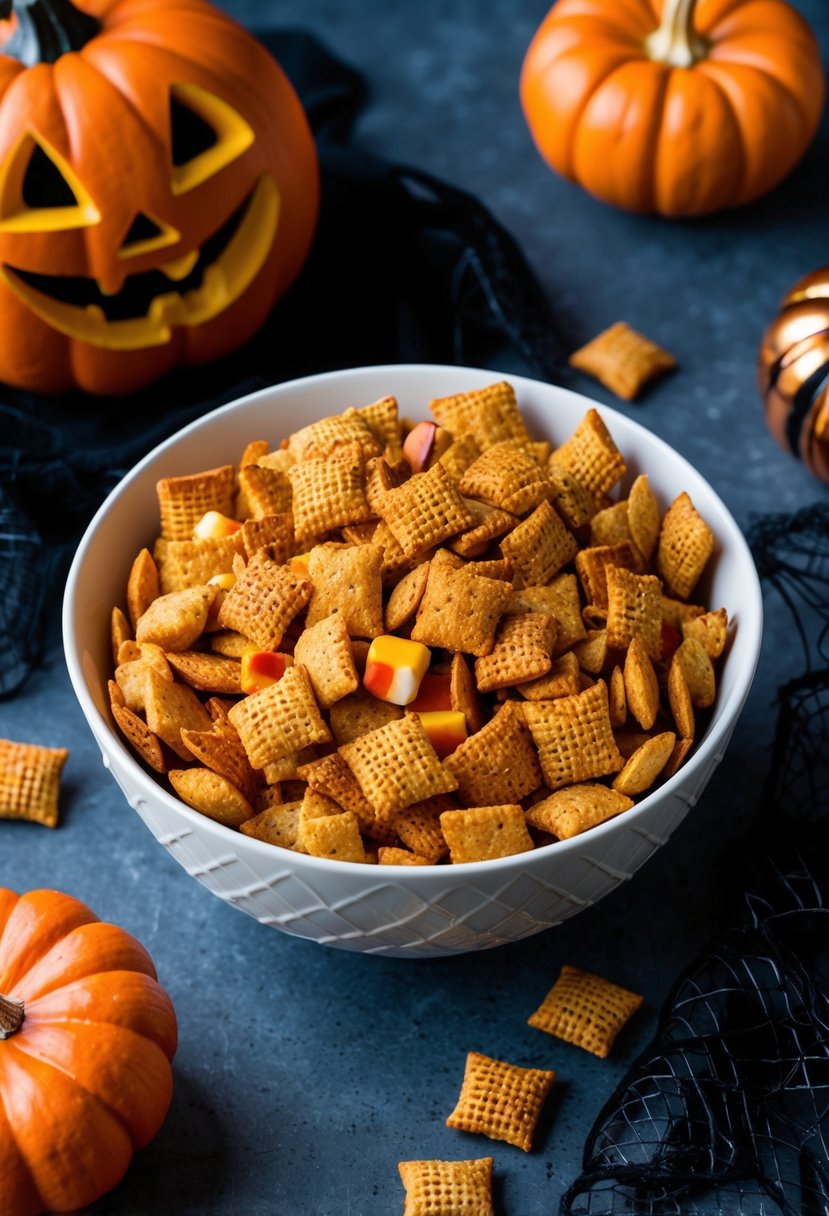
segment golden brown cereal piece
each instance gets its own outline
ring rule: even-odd
[[[187,650],[203,631],[207,620],[208,612],[214,600],[216,588],[203,586],[174,592],[158,597],[147,609],[138,621],[136,628],[136,640],[139,644],[153,643],[159,646],[166,652]]]
[[[233,513],[234,468],[231,464],[196,474],[161,479],[157,484],[161,523],[161,536],[168,540],[191,540],[195,526],[206,512],[213,510],[229,516]]]
[[[294,847],[301,852],[308,852],[305,841],[306,828],[312,820],[325,817],[337,817],[343,813],[343,808],[335,802],[318,792],[306,787],[304,791],[298,824],[297,838]]]
[[[584,639],[574,644],[572,652],[575,656],[581,669],[594,675],[598,675],[604,667],[607,661],[608,643],[607,631],[603,629],[594,629],[588,631]]]
[[[680,737],[693,739],[695,734],[695,720],[692,701],[683,665],[677,658],[675,653],[671,662],[668,674],[667,687],[669,703]]]
[[[349,743],[363,735],[402,718],[403,712],[401,707],[381,701],[365,690],[360,689],[332,705],[329,716],[332,732],[338,745]]]
[[[386,523],[381,520],[376,526],[369,546],[380,554],[380,564],[381,578],[384,584],[395,584],[401,573],[414,569],[419,562],[429,560],[434,550],[430,549],[409,558],[397,541]]]
[[[350,812],[340,812],[335,814],[317,816],[301,822],[300,833],[296,848],[313,856],[332,858],[342,861],[363,863],[367,860],[364,846],[356,817]]]
[[[458,864],[491,859],[531,850],[533,846],[527,827],[523,809],[518,804],[505,804],[444,811],[440,816],[440,825],[449,848],[451,863]]]
[[[233,631],[218,631],[210,635],[210,644],[211,650],[228,658],[241,659],[242,655],[253,646],[252,640],[243,634]]]
[[[311,789],[327,797],[339,805],[339,809],[350,810],[356,815],[362,832],[367,833],[374,827],[376,818],[374,810],[362,792],[350,769],[338,752],[334,752],[328,755],[299,766],[296,771],[297,777],[306,782]],[[383,835],[387,834],[384,826]]]
[[[556,634],[556,622],[554,617],[540,613],[526,613],[503,617],[496,633],[495,644],[491,654],[475,661],[476,682],[479,692],[487,692],[536,679],[547,674],[552,664],[551,656]]]
[[[509,382],[501,381],[475,390],[447,397],[435,399],[430,402],[430,409],[440,424],[457,437],[471,434],[482,451],[502,441],[512,440],[521,445],[529,445],[531,440],[520,414],[514,389]]]
[[[289,667],[278,682],[244,698],[229,711],[229,720],[238,732],[253,768],[261,768],[313,744],[331,742],[331,735],[320,714],[311,686],[301,667]]]
[[[624,540],[611,545],[589,547],[577,553],[575,562],[577,572],[581,581],[587,603],[600,608],[608,609],[607,575],[608,567],[617,566],[633,571],[637,564],[636,554],[630,541]]]
[[[125,707],[125,699],[118,685],[113,679],[107,681],[108,693],[111,705],[116,705],[120,707]]]
[[[335,613],[305,629],[296,643],[294,654],[295,661],[304,665],[318,703],[321,708],[325,709],[355,690],[360,684],[352,657],[351,646],[344,618],[341,614]]]
[[[650,788],[666,764],[674,749],[676,737],[673,731],[667,731],[654,736],[634,752],[627,760],[623,768],[616,776],[612,784],[613,789],[629,796],[635,796]]]
[[[422,562],[403,577],[390,593],[385,612],[385,627],[388,633],[395,632],[415,615],[424,593],[429,573],[429,562]]]
[[[657,344],[622,322],[617,322],[570,355],[568,362],[573,366],[593,376],[618,396],[629,401],[635,399],[649,381],[677,367],[675,358]]]
[[[292,849],[296,844],[301,803],[294,802],[267,807],[252,818],[247,820],[240,825],[240,831],[246,835],[286,849]]]
[[[432,560],[427,584],[411,634],[413,640],[452,651],[468,653],[480,657],[491,652],[498,622],[510,599],[511,589],[509,583],[469,573],[469,568],[453,569],[450,565]]]
[[[493,1157],[459,1161],[425,1160],[399,1162],[398,1168],[406,1193],[403,1216],[445,1216],[456,1213],[461,1216],[494,1216],[491,1194]]]
[[[627,716],[627,703],[623,672],[619,666],[614,666],[608,684],[609,710],[610,718],[614,731],[625,723]]]
[[[374,638],[384,632],[381,571],[382,556],[372,545],[350,546],[320,545],[312,549],[307,563],[313,590],[308,608],[307,625],[312,626],[334,613],[342,615],[349,637]]]
[[[643,997],[595,975],[565,964],[558,979],[540,1006],[528,1020],[528,1024],[566,1042],[574,1044],[601,1058],[607,1057],[618,1033],[643,1002]]]
[[[196,651],[170,652],[166,657],[173,671],[186,683],[197,690],[229,695],[237,695],[241,693],[240,678],[240,665],[238,661],[223,656]]]
[[[480,577],[486,577],[505,582],[511,582],[514,575],[514,570],[510,560],[502,557],[485,560],[477,560],[468,562],[465,567],[468,573],[472,573]]]
[[[301,763],[299,752],[291,752],[287,755],[263,766],[262,773],[264,779],[269,786],[280,785],[297,777],[297,773]],[[306,750],[310,752],[315,751],[312,747]]]
[[[285,564],[296,549],[294,531],[293,514],[289,511],[267,515],[256,519],[246,519],[241,530],[242,542],[248,558],[252,558],[260,549],[266,549],[269,557],[281,564]]]
[[[239,472],[239,491],[236,507],[237,515],[246,518],[260,519],[276,514],[289,512],[292,507],[292,485],[286,471],[255,464],[241,468]]]
[[[628,496],[627,505],[628,524],[631,538],[646,562],[650,561],[658,540],[661,524],[661,518],[658,504],[646,474],[641,474],[634,481]]]
[[[219,609],[218,620],[222,628],[242,633],[262,650],[276,650],[292,620],[298,615],[310,600],[313,589],[312,582],[261,553],[255,557],[238,577]]]
[[[491,541],[516,525],[518,521],[515,515],[509,512],[471,498],[465,498],[464,502],[477,522],[475,526],[449,542],[449,547],[457,554],[464,557],[474,557],[484,553]]]
[[[438,463],[426,472],[416,474],[402,485],[387,492],[377,506],[378,511],[407,557],[411,558],[476,525],[476,521],[457,488],[442,465]]]
[[[443,763],[457,777],[459,801],[469,806],[516,803],[542,785],[542,776],[538,758],[518,703],[508,701],[483,728],[468,737]]]
[[[661,637],[662,624],[660,598],[661,594],[661,581],[653,575],[638,575],[621,566],[609,566],[606,571],[608,604],[607,621],[607,644],[614,649],[627,649],[634,636],[639,637],[649,657],[657,661],[660,657],[662,644]]]
[[[450,699],[452,711],[465,714],[468,733],[472,734],[480,730],[484,724],[484,716],[474,680],[463,654],[456,652],[453,656],[450,669]]]
[[[384,448],[402,452],[401,443],[401,427],[397,401],[394,396],[388,395],[355,410],[358,416]],[[345,412],[350,418],[350,410]]]
[[[711,660],[719,658],[723,652],[727,639],[727,614],[724,607],[693,618],[683,620],[681,624],[681,631],[685,639],[691,638],[700,643]]]
[[[401,865],[405,866],[428,865],[434,864],[431,860],[403,848],[386,846],[381,846],[378,851],[378,864],[383,865]]]
[[[110,633],[113,658],[114,662],[118,663],[118,652],[122,643],[132,638],[132,633],[129,622],[121,609],[117,606],[112,609]]]
[[[166,680],[149,666],[145,678],[145,701],[146,721],[149,729],[161,739],[183,760],[192,760],[191,752],[182,741],[181,730],[211,731],[212,720],[194,692],[186,685]]]
[[[152,666],[163,679],[173,681],[173,674],[163,651],[157,645],[146,643],[139,648],[134,642],[122,646],[119,652],[120,661],[115,670],[115,680],[122,694],[125,706],[135,712],[143,713],[145,705],[145,678],[147,669]],[[137,657],[131,657],[137,650]]]
[[[619,750],[625,761],[639,748],[654,735],[629,727],[625,727],[614,732]]]
[[[557,620],[557,635],[554,651],[554,658],[569,650],[577,642],[585,638],[586,634],[576,576],[572,573],[561,574],[546,586],[529,586],[513,592],[507,610],[511,614],[530,611],[550,613]]]
[[[655,721],[659,706],[659,690],[655,670],[642,640],[635,636],[632,640],[628,649],[623,672],[627,705],[630,712],[644,731],[650,730]]]
[[[460,436],[456,435],[454,441],[437,461],[444,467],[452,480],[459,483],[466,470],[480,454],[481,450],[471,434]]]
[[[257,464],[261,458],[265,457],[270,452],[270,443],[266,440],[255,440],[248,443],[245,447],[239,462],[239,467],[243,468],[249,465]]]
[[[297,544],[302,545],[338,527],[367,520],[372,513],[366,497],[363,452],[358,442],[339,445],[327,454],[306,459],[291,468],[288,473],[293,491],[292,507]]]
[[[537,701],[549,700],[578,693],[581,688],[579,673],[579,661],[574,652],[570,651],[553,661],[548,673],[539,679],[518,685],[517,690],[525,699]]]
[[[138,620],[160,593],[159,574],[154,560],[148,549],[143,548],[133,562],[128,579],[127,590],[127,602],[130,621],[134,630]]]
[[[160,588],[162,594],[193,587],[204,586],[214,576],[232,571],[235,556],[243,551],[243,544],[239,531],[227,537],[164,542],[163,548],[156,553],[164,552],[159,564]]]
[[[663,620],[672,625],[681,632],[685,624],[705,614],[705,607],[698,605],[686,604],[678,600],[662,595],[661,600],[661,610]]]
[[[500,543],[502,554],[511,560],[515,568],[527,586],[548,584],[562,567],[573,559],[578,551],[578,543],[549,503],[544,501],[524,520],[513,529]]]
[[[626,499],[599,510],[590,520],[590,545],[594,547],[611,546],[623,541],[631,541],[628,514],[628,503]]]
[[[672,660],[678,662],[682,668],[692,703],[696,708],[708,708],[713,704],[716,693],[716,681],[712,662],[703,644],[694,637],[688,637],[678,646]]]
[[[562,466],[569,470],[591,495],[597,499],[609,492],[627,471],[624,460],[597,410],[590,408],[568,440],[550,456],[551,463]]]
[[[113,716],[120,730],[127,740],[149,766],[159,773],[165,773],[168,769],[159,738],[151,731],[144,720],[128,708],[112,702],[111,707]]]
[[[339,530],[341,540],[348,545],[367,545],[372,543],[380,522],[378,519],[372,519],[355,524],[345,526]]]
[[[391,826],[399,837],[400,841],[416,854],[425,858],[431,862],[436,862],[448,853],[448,846],[440,824],[440,815],[447,810],[457,809],[456,804],[450,795],[438,795],[411,805],[392,815]]]
[[[380,818],[387,819],[396,811],[434,795],[451,792],[457,787],[457,778],[438,759],[418,715],[411,713],[340,747],[339,752],[352,771],[362,791]]]
[[[560,789],[532,806],[526,813],[528,825],[562,839],[571,838],[617,815],[633,806],[633,800],[622,793],[599,784],[576,784]]]
[[[411,465],[404,458],[392,465],[383,457],[375,457],[367,462],[365,470],[365,481],[366,497],[372,511],[377,511],[377,505],[385,494],[390,490],[398,487],[408,480],[412,473]]]
[[[221,721],[214,724],[211,731],[181,730],[182,741],[196,760],[225,778],[234,786],[252,803],[255,796],[257,775],[249,763],[245,750],[237,733],[230,723]]]
[[[68,756],[68,750],[0,739],[0,819],[23,819],[53,828],[58,825],[60,779],[62,770]]]
[[[686,601],[696,585],[713,551],[714,539],[711,529],[699,514],[687,492],[683,492],[671,504],[662,522],[656,557],[656,571],[664,581],[667,594]]]
[[[685,761],[693,746],[694,742],[693,738],[679,738],[676,743],[668,760],[661,771],[661,776],[663,781],[667,780],[675,774]]]
[[[206,768],[171,770],[167,775],[177,795],[188,805],[212,819],[229,827],[236,828],[253,816],[253,808],[241,792],[222,776]]]
[[[569,529],[576,530],[587,524],[597,514],[597,503],[591,494],[568,469],[551,462],[547,465],[547,476],[552,488],[552,502]]]
[[[288,450],[298,463],[313,458],[324,458],[341,445],[358,443],[365,460],[381,454],[384,446],[373,433],[366,416],[361,416],[360,411],[351,408],[338,416],[332,415],[307,425],[289,437]]]
[[[566,785],[613,773],[622,768],[623,761],[615,742],[610,722],[607,689],[603,680],[580,693],[548,702],[523,702],[523,712],[539,754],[544,780],[552,791]]]
[[[463,1083],[457,1105],[446,1121],[448,1127],[472,1133],[482,1134],[494,1140],[502,1140],[527,1152],[531,1149],[533,1135],[545,1100],[555,1080],[556,1072],[523,1067],[497,1060],[473,1051],[468,1053]]]
[[[464,496],[482,499],[496,507],[515,515],[523,514],[551,496],[552,490],[545,471],[524,447],[512,441],[504,441],[487,448],[465,471],[460,481],[460,490]]]

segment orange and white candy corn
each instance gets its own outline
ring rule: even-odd
[[[193,533],[194,539],[215,539],[227,537],[240,530],[242,526],[241,521],[233,519],[215,510],[210,510],[205,513],[194,527]]]
[[[381,635],[371,642],[367,655],[363,683],[366,689],[379,699],[400,706],[409,705],[417,696],[421,682],[428,669],[432,655],[426,645],[390,635]]]
[[[429,739],[437,755],[442,759],[450,754],[468,738],[465,713],[450,710],[448,711],[432,711],[420,712],[419,716]]]
[[[241,659],[240,684],[243,692],[247,694],[257,692],[277,682],[292,663],[291,656],[278,652],[250,649],[243,653]]]

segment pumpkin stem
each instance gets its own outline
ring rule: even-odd
[[[645,39],[645,51],[651,59],[677,68],[689,68],[708,54],[709,42],[694,30],[694,13],[697,0],[664,0],[661,24]]]
[[[80,10],[69,0],[0,0],[0,19],[7,21],[13,17],[14,23],[11,32],[0,46],[0,53],[16,58],[27,68],[39,63],[53,63],[64,54],[81,49],[98,31],[101,25],[94,17]]]
[[[20,1029],[25,1017],[23,1001],[6,997],[0,994],[0,1040],[8,1038]]]

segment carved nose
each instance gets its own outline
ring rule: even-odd
[[[163,229],[149,216],[139,210],[135,216],[128,232],[123,240],[121,248],[125,250],[133,246],[144,242],[151,241],[163,234]]]
[[[118,251],[118,258],[129,258],[173,245],[180,241],[180,233],[170,225],[142,211],[137,211]]]

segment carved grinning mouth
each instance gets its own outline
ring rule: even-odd
[[[279,196],[272,178],[264,173],[243,203],[203,245],[193,265],[183,278],[165,274],[163,267],[127,276],[121,291],[107,296],[94,279],[82,276],[60,276],[31,272],[9,265],[0,266],[0,275],[16,294],[47,323],[70,337],[115,350],[139,349],[169,341],[173,327],[202,325],[231,305],[246,290],[262,266],[273,243],[279,215]]]

